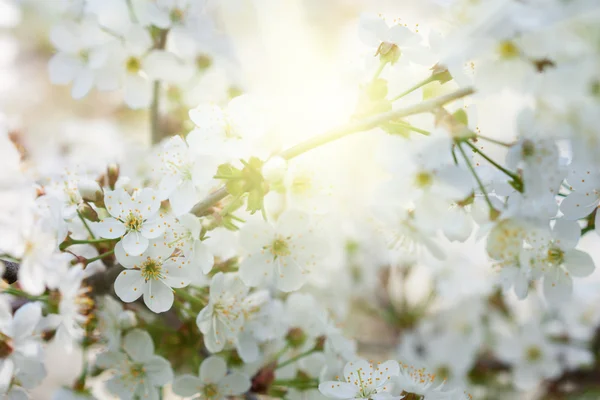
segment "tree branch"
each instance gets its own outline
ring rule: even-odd
[[[383,123],[408,116],[422,113],[432,111],[450,102],[467,96],[474,93],[474,88],[467,87],[423,102],[415,105],[383,113],[357,121],[352,122],[309,139],[284,151],[278,155],[285,159],[289,160],[298,156],[308,151],[339,139],[353,133],[369,130],[375,128]],[[226,188],[223,186],[193,207],[191,213],[200,216],[228,195]]]

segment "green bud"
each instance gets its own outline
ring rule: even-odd
[[[399,48],[396,44],[388,42],[382,42],[379,47],[376,53],[380,58],[381,62],[389,63],[394,64],[398,61],[401,55],[401,52]]]
[[[83,203],[78,206],[78,212],[82,217],[86,219],[94,222],[98,222],[99,220],[98,214],[90,205],[86,203]]]
[[[306,343],[307,336],[301,328],[295,327],[289,330],[286,336],[286,340],[289,345],[294,348],[298,348],[302,346]]]

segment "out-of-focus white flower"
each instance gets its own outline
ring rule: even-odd
[[[133,327],[137,324],[135,312],[128,310],[124,310],[122,304],[110,296],[104,296],[99,304],[98,318],[99,320],[99,329],[105,339],[110,350],[118,350],[121,345],[121,341],[122,331]]]
[[[122,399],[146,398],[159,399],[159,388],[172,381],[173,373],[170,363],[164,358],[154,354],[154,345],[152,339],[148,333],[139,329],[134,329],[127,334],[123,341],[123,351],[111,351],[100,354],[97,359],[97,365],[103,368],[114,370],[116,374],[106,384],[107,389],[113,394]]]
[[[11,308],[5,298],[0,298],[0,350],[2,354],[0,358],[0,394],[5,394],[9,389],[11,381],[15,376],[24,387],[31,388],[39,384],[45,376],[46,372],[43,362],[41,342],[36,328],[42,317],[41,303],[28,303],[17,310],[13,316]]]
[[[210,286],[210,295],[208,305],[201,310],[196,319],[196,324],[204,336],[204,343],[208,350],[214,353],[221,351],[227,343],[233,343],[244,325],[244,310],[243,303],[249,290],[236,274],[224,274],[219,272],[212,279]]]
[[[326,253],[327,249],[324,242],[315,232],[310,225],[310,218],[308,214],[294,210],[289,210],[282,214],[274,225],[262,220],[255,219],[246,223],[240,232],[240,242],[245,253],[239,269],[241,279],[249,286],[258,286],[273,285],[280,290],[287,292],[299,289],[307,279],[306,275],[320,262]]]
[[[383,363],[374,364],[364,360],[358,360],[346,364],[343,373],[344,381],[327,381],[319,384],[319,391],[324,395],[330,398],[341,399],[399,399],[402,397],[391,395],[394,388],[393,380],[397,377],[400,372],[398,362],[390,360]]]
[[[176,378],[173,384],[173,390],[176,394],[186,397],[199,395],[202,398],[216,400],[220,400],[229,396],[236,396],[245,392],[250,388],[251,384],[249,377],[241,373],[236,372],[228,373],[226,362],[221,358],[217,356],[212,356],[205,359],[200,366],[198,376],[186,375]]]

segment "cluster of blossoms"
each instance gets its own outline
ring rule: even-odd
[[[47,64],[51,83],[70,86],[72,98],[81,99],[91,91],[122,91],[126,107],[149,115],[152,146],[138,151],[124,143],[122,153],[90,146],[89,157],[56,156],[59,168],[49,168],[7,121],[0,121],[0,260],[4,279],[0,288],[0,395],[12,399],[41,398],[40,385],[52,368],[43,355],[54,342],[67,354],[82,357],[81,368],[70,382],[51,392],[54,399],[158,399],[170,396],[212,399],[258,394],[289,399],[376,399],[465,400],[473,398],[541,398],[589,389],[584,385],[598,381],[598,283],[594,277],[600,198],[600,130],[594,118],[600,110],[600,9],[595,0],[506,0],[433,2],[419,6],[435,15],[423,23],[406,14],[363,14],[351,22],[358,30],[351,57],[339,79],[354,102],[341,121],[325,121],[315,129],[340,125],[313,137],[300,139],[295,128],[319,113],[319,105],[283,122],[272,112],[281,100],[257,88],[244,73],[243,50],[235,61],[230,44],[254,46],[248,31],[233,33],[240,24],[239,2],[176,0],[75,0],[58,2],[60,21],[48,34],[55,51]],[[249,0],[247,17],[270,33],[270,4]],[[402,361],[371,362],[359,358],[373,355]],[[582,384],[568,374],[575,369],[585,376]]]

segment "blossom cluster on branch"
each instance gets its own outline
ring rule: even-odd
[[[600,389],[593,379],[575,380],[573,370],[600,377],[600,311],[595,271],[600,195],[600,130],[595,119],[600,113],[600,5],[594,0],[507,0],[426,2],[438,15],[422,24],[397,15],[364,13],[352,21],[352,54],[337,54],[338,99],[343,109],[328,100],[307,112],[277,103],[287,101],[251,82],[243,56],[232,50],[251,41],[227,36],[232,25],[253,19],[275,43],[271,12],[285,6],[260,1],[124,0],[65,0],[53,5],[56,24],[48,32],[54,51],[47,64],[50,83],[68,86],[73,99],[82,99],[93,91],[119,91],[125,106],[148,117],[150,147],[115,141],[108,145],[124,149],[120,156],[69,159],[60,157],[60,169],[47,170],[5,120],[0,128],[0,257],[11,268],[0,288],[0,395],[10,399],[28,399],[46,377],[49,366],[43,355],[49,343],[58,343],[66,354],[82,354],[80,374],[67,386],[53,389],[54,399],[88,399],[112,396],[122,399],[197,398],[209,399],[261,395],[290,399],[395,399],[448,400],[522,398],[553,398]],[[303,48],[292,34],[280,57]],[[25,11],[43,0],[27,0],[21,5]],[[312,78],[297,77],[301,85],[314,86]],[[275,110],[282,110],[297,119],[281,118]]]

